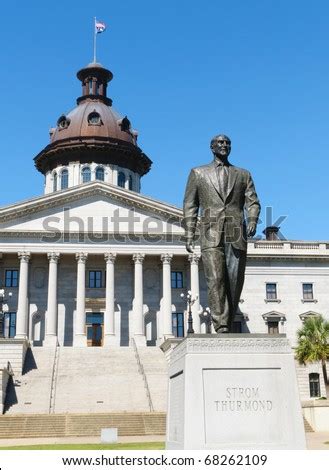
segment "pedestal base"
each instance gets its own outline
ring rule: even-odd
[[[257,335],[227,334],[225,335],[195,335],[185,338],[171,353],[169,371],[169,386],[166,449],[305,449],[306,445],[302,414],[298,391],[293,352],[285,335]]]

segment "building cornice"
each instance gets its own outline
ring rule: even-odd
[[[161,247],[166,247],[175,246],[184,254],[188,254],[185,250],[185,244],[184,233],[168,233],[169,237],[168,240],[163,232],[150,234],[139,232],[130,233],[127,231],[115,232],[117,233],[96,231],[90,232],[33,231],[25,230],[0,230],[0,252],[8,249],[8,242],[11,246],[24,244],[28,246],[31,242],[31,247],[39,243],[45,246],[44,251],[48,250],[49,245],[66,246],[74,245],[77,243],[84,243],[86,246],[105,247],[108,242],[117,247],[124,244],[131,249],[143,246],[153,246],[156,250],[161,251]],[[308,260],[312,259],[321,260],[329,260],[329,244],[324,242],[306,242],[284,241],[284,249],[273,246],[273,242],[248,240],[248,260],[285,260],[289,259],[300,260]],[[258,274],[259,267],[248,267],[252,272],[256,270]],[[200,248],[197,244],[197,251],[200,252]],[[276,268],[272,266],[271,269]]]

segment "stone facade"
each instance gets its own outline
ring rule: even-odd
[[[106,322],[112,322],[113,326],[107,331],[116,345],[128,345],[131,337],[141,335],[152,345],[172,335],[172,313],[184,313],[184,324],[186,328],[187,314],[186,301],[180,297],[189,288],[197,299],[197,308],[193,307],[194,328],[196,333],[207,331],[207,296],[202,261],[188,256],[182,243],[133,244],[127,245],[92,243],[80,245],[76,243],[43,243],[31,240],[25,231],[26,240],[11,240],[4,232],[0,247],[2,254],[0,270],[1,284],[5,286],[5,276],[7,270],[19,270],[19,287],[4,287],[13,294],[8,302],[8,311],[17,312],[16,333],[17,338],[28,338],[35,345],[41,345],[51,337],[57,336],[60,345],[73,347],[76,328],[80,317],[79,334],[85,334],[85,314],[95,312],[107,313]],[[268,333],[268,322],[277,323],[279,333],[286,333],[291,343],[296,345],[296,330],[302,326],[303,315],[321,314],[329,318],[327,282],[329,274],[329,252],[327,245],[314,243],[311,252],[310,243],[300,244],[297,250],[294,242],[279,242],[249,241],[245,284],[240,303],[240,311],[237,318],[241,332]],[[100,287],[90,287],[89,282],[90,271],[100,271],[102,279]],[[314,299],[303,299],[302,283],[313,284]],[[267,299],[266,292],[266,283],[275,283],[277,287],[277,299]],[[171,272],[182,272],[182,287],[172,287]],[[106,278],[110,273],[112,268],[112,288],[106,289]],[[78,285],[78,265],[83,267]],[[106,257],[114,255],[114,260],[107,264]],[[284,244],[285,253],[280,252]]]
[[[211,332],[207,310],[207,291],[199,248],[193,256],[186,254],[181,224],[182,214],[180,210],[136,193],[101,182],[93,182],[37,198],[21,205],[17,204],[4,209],[0,215],[0,277],[6,293],[12,294],[7,303],[8,312],[16,313],[16,339],[29,340],[35,347],[56,345],[72,347],[91,346],[129,346],[133,337],[138,345],[160,345],[165,339],[187,333],[187,304],[181,294],[190,289],[195,302],[192,307],[195,334]],[[237,332],[268,333],[274,324],[276,333],[285,333],[292,345],[296,345],[296,332],[307,315],[321,314],[329,319],[327,282],[329,274],[329,244],[314,242],[251,240],[248,244],[248,259],[245,284],[236,321]],[[302,399],[309,399],[309,373],[319,373],[321,394],[326,394],[321,371],[316,363],[298,372]],[[18,286],[6,286],[6,271],[18,271]],[[90,286],[90,272],[101,272],[100,284],[96,287]],[[312,285],[313,298],[305,298],[302,287],[304,283]],[[269,298],[266,287],[268,283],[276,285],[276,295]],[[171,278],[172,273],[179,273],[181,281],[175,286]],[[101,314],[93,331],[89,324],[97,314]],[[180,314],[181,330],[175,329],[175,322]],[[106,223],[102,232],[104,219]]]

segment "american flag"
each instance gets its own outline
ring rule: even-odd
[[[96,32],[97,34],[100,33],[104,32],[106,28],[106,26],[104,22],[98,21],[96,19],[95,26]]]

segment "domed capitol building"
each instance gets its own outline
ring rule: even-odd
[[[117,417],[119,432],[124,433],[124,415],[144,422],[142,434],[163,432],[155,426],[164,426],[167,395],[167,361],[173,347],[186,335],[188,310],[186,296],[189,289],[194,300],[191,307],[195,334],[211,332],[205,279],[199,248],[193,255],[185,251],[182,209],[143,195],[141,188],[142,177],[151,169],[152,161],[138,146],[138,134],[127,117],[116,112],[108,95],[108,85],[114,75],[99,63],[91,63],[76,74],[82,85],[82,92],[73,111],[59,117],[55,127],[50,130],[50,142],[34,159],[36,169],[44,175],[44,195],[4,207],[0,211],[0,359],[1,403],[5,418],[43,415],[51,419],[82,415],[103,416],[102,426]],[[234,325],[235,333],[286,334],[292,345],[296,346],[296,333],[307,317],[322,315],[329,320],[329,243],[279,240],[276,227],[267,227],[265,240],[248,240],[248,258],[245,284]],[[302,366],[295,364],[302,402],[327,395],[320,363]]]

